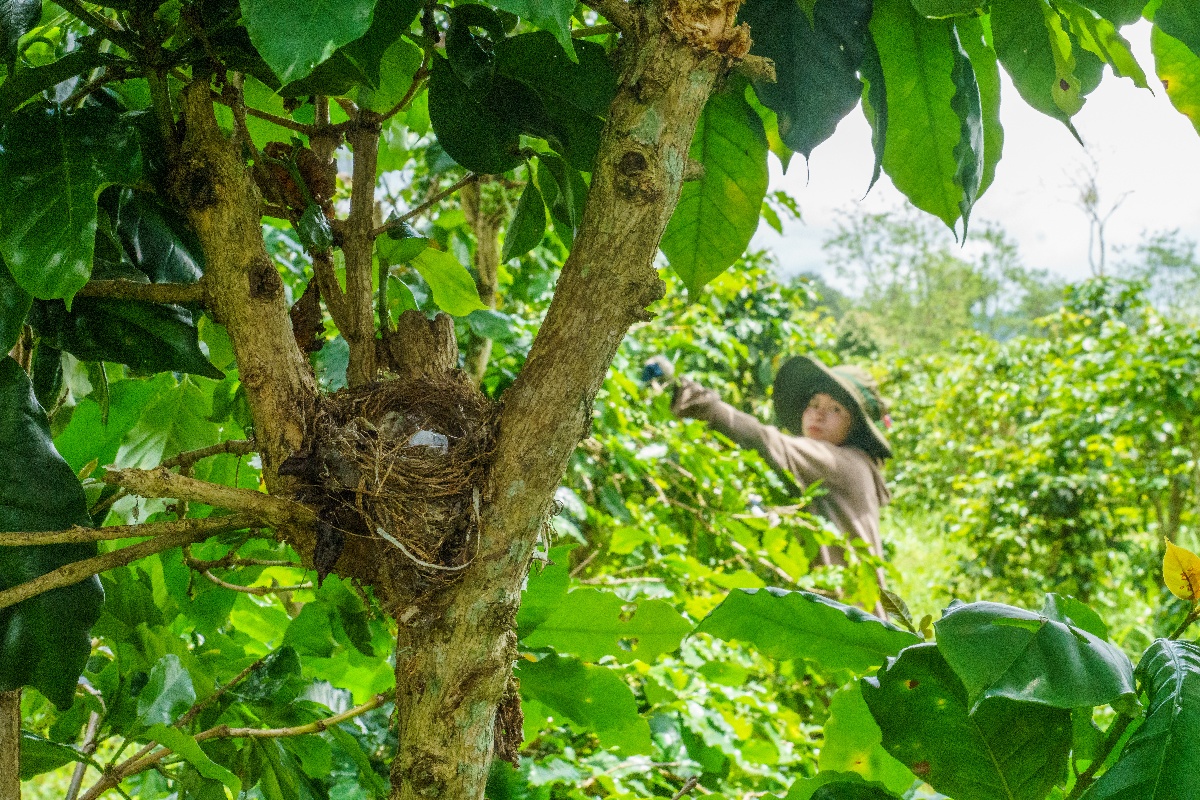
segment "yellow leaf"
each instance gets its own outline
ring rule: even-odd
[[[1166,549],[1163,565],[1164,580],[1169,590],[1177,597],[1194,602],[1200,599],[1200,557],[1188,550],[1177,546],[1165,539]]]

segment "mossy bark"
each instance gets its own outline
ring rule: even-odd
[[[21,790],[19,773],[20,763],[20,732],[21,726],[20,703],[21,693],[19,689],[0,693],[0,800],[20,800]]]

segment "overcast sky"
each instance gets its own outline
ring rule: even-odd
[[[1153,73],[1147,22],[1124,29],[1155,93],[1136,88],[1130,80],[1115,78],[1107,69],[1103,81],[1074,120],[1087,148],[1081,147],[1062,124],[1027,107],[1005,75],[1000,111],[1006,139],[995,182],[975,206],[972,222],[988,220],[1000,223],[1017,241],[1025,264],[1073,279],[1088,276],[1088,220],[1077,204],[1079,181],[1095,158],[1103,210],[1125,196],[1106,228],[1111,265],[1122,257],[1111,248],[1132,250],[1145,232],[1180,228],[1187,237],[1200,240],[1200,138],[1188,119],[1174,110]],[[795,156],[785,176],[772,155],[772,190],[785,189],[799,202],[804,220],[785,222],[783,237],[763,223],[753,245],[772,250],[785,274],[811,270],[834,278],[820,245],[833,230],[838,210],[872,212],[898,207],[904,199],[884,175],[866,199],[861,199],[872,172],[870,129],[859,108],[842,121],[835,135],[814,151],[807,172],[802,156]]]

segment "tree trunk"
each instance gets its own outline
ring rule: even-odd
[[[508,714],[500,736],[496,734],[497,711],[506,694],[516,653],[514,626],[521,586],[553,496],[574,448],[590,429],[593,401],[620,343],[633,321],[647,318],[645,307],[662,296],[662,285],[652,264],[660,239],[677,202],[696,122],[716,81],[732,60],[744,56],[750,44],[746,30],[733,27],[738,2],[715,9],[710,5],[668,2],[646,8],[627,35],[620,87],[609,114],[581,226],[546,317],[519,378],[505,394],[497,450],[485,487],[481,541],[472,566],[451,588],[445,607],[431,615],[419,612],[406,622],[402,611],[396,665],[399,748],[392,770],[393,800],[424,798],[472,800],[482,797],[496,739],[511,748],[516,725]]]
[[[20,800],[21,790],[19,773],[20,759],[20,746],[21,714],[20,709],[21,693],[19,689],[0,693],[0,800]]]

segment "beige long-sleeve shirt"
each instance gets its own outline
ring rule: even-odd
[[[800,436],[791,436],[723,402],[715,392],[683,377],[671,406],[676,416],[700,419],[741,446],[756,449],[776,471],[792,476],[803,488],[819,481],[828,493],[814,501],[814,511],[828,520],[849,539],[860,539],[867,543],[872,553],[881,558],[883,554],[879,527],[881,508],[889,502],[891,496],[877,462],[863,450]],[[827,564],[844,563],[841,553],[832,548],[822,548],[821,561]]]

